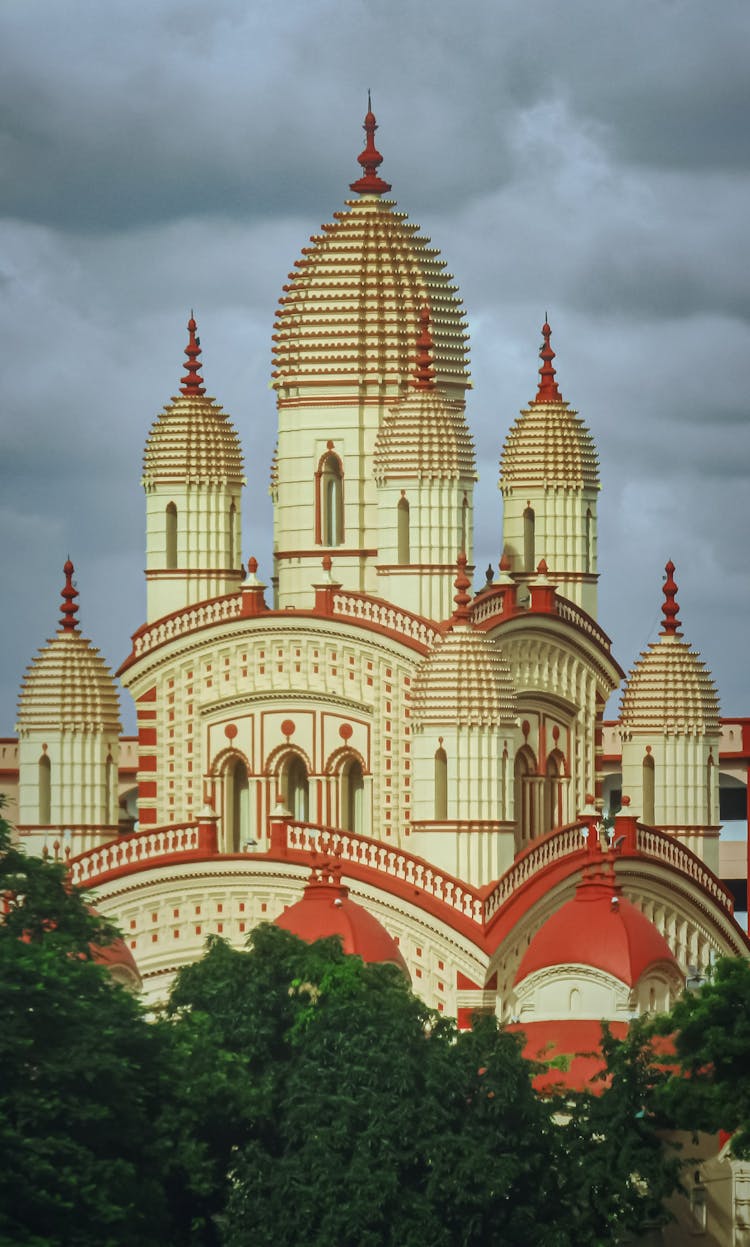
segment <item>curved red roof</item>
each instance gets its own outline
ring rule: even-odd
[[[134,976],[135,981],[140,985],[141,979],[137,964],[130,950],[122,938],[118,938],[106,946],[90,945],[90,949],[93,960],[111,970],[119,968],[127,971],[129,976]]]
[[[535,971],[564,964],[586,965],[607,972],[629,986],[635,985],[649,965],[667,962],[676,967],[676,961],[666,941],[650,920],[622,895],[613,875],[602,872],[583,878],[574,897],[553,914],[533,938],[521,962],[515,981],[519,982]]]
[[[362,906],[349,898],[347,888],[338,883],[316,880],[307,884],[302,899],[286,909],[275,921],[276,925],[289,931],[308,942],[330,936],[340,936],[345,953],[359,955],[367,963],[393,963],[409,976],[406,964],[397,944],[377,919]]]

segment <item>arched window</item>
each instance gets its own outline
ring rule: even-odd
[[[565,821],[564,812],[564,758],[560,750],[553,750],[547,761],[545,777],[545,819],[543,831],[548,831],[563,825]]]
[[[399,565],[408,565],[410,561],[410,510],[408,500],[403,496],[399,501],[397,507],[397,556]]]
[[[178,522],[177,509],[175,503],[171,502],[167,505],[166,512],[166,569],[176,569],[178,564],[177,559],[177,554],[178,544],[177,540],[178,534],[177,530]]]
[[[225,807],[225,838],[227,851],[237,853],[242,850],[250,838],[249,778],[246,766],[242,759],[236,757],[229,765],[226,772]]]
[[[236,507],[233,501],[230,506],[228,520],[229,527],[228,538],[228,566],[231,570],[235,568],[236,554]]]
[[[706,825],[713,825],[714,821],[714,789],[715,781],[714,774],[715,770],[713,757],[709,756],[707,763],[706,788]]]
[[[344,766],[341,776],[341,824],[343,829],[359,834],[364,834],[364,777],[360,762],[356,759],[352,759]]]
[[[110,753],[105,762],[104,803],[104,809],[103,822],[106,824],[113,822],[114,770],[114,763]]]
[[[591,509],[587,508],[585,519],[585,564],[584,569],[587,574],[593,572],[594,561],[593,550],[593,519]]]
[[[533,509],[529,505],[523,512],[524,569],[527,573],[535,571],[535,514]]]
[[[434,816],[436,821],[445,821],[448,816],[447,758],[445,750],[441,746],[436,752],[434,758]]]
[[[46,826],[51,823],[51,763],[48,755],[44,754],[39,758],[38,767],[38,821],[40,825]]]
[[[643,759],[642,770],[643,800],[643,821],[652,826],[655,822],[655,766],[653,757],[648,753]]]
[[[468,542],[468,528],[469,504],[466,495],[464,495],[461,514],[461,533],[460,550],[465,553],[468,553],[467,540]]]
[[[517,753],[514,764],[515,788],[515,819],[518,830],[518,846],[523,846],[537,834],[537,825],[540,819],[540,812],[538,806],[538,790],[541,780],[537,774],[536,760],[533,752],[528,745],[524,745]]]
[[[337,455],[329,453],[323,462],[320,477],[321,538],[324,545],[335,546],[342,544],[344,532],[343,515],[343,477],[341,464]]]
[[[282,789],[286,800],[287,807],[290,811],[294,819],[305,822],[309,820],[309,783],[307,771],[304,763],[298,755],[294,754],[289,759],[284,769]]]

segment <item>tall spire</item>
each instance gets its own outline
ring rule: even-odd
[[[181,394],[191,396],[201,396],[205,394],[205,389],[200,371],[200,340],[196,334],[196,322],[191,309],[190,318],[188,322],[189,341],[185,351],[188,361],[186,365],[186,372],[181,381]]]
[[[391,185],[378,176],[377,170],[384,159],[375,146],[374,138],[377,127],[376,119],[371,107],[370,91],[368,89],[368,111],[365,118],[363,127],[367,136],[365,147],[357,159],[364,171],[364,175],[355,182],[350,185],[350,189],[362,194],[373,193],[379,194],[391,190]]]
[[[550,344],[551,328],[545,317],[545,322],[542,328],[544,341],[540,349],[540,357],[543,361],[542,366],[539,370],[540,379],[538,393],[532,404],[556,402],[563,402],[562,396],[559,391],[555,376],[555,370],[552,365],[552,361],[555,357],[555,353],[552,349]]]
[[[420,330],[417,340],[417,346],[416,365],[414,375],[414,388],[418,390],[430,390],[434,389],[435,370],[432,364],[432,354],[433,340],[430,325],[430,311],[429,306],[426,302],[420,310]]]
[[[62,631],[73,632],[78,630],[78,621],[76,617],[78,608],[75,602],[78,592],[73,585],[72,578],[74,571],[74,566],[68,557],[65,563],[63,570],[66,578],[64,587],[61,593],[63,600],[60,623]]]
[[[660,635],[668,636],[677,634],[680,627],[678,616],[679,607],[676,598],[678,588],[674,578],[675,564],[670,559],[665,566],[666,578],[663,588],[665,600],[662,607],[664,619]]]

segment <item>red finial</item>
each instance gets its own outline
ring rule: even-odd
[[[380,193],[390,191],[391,185],[380,178],[376,172],[383,159],[375,146],[374,137],[377,126],[375,116],[371,108],[370,93],[368,89],[368,108],[363,127],[367,135],[365,148],[357,158],[364,171],[364,175],[355,182],[349,185],[351,190],[361,193]]]
[[[77,631],[78,623],[76,616],[78,608],[75,602],[78,592],[73,585],[72,578],[74,571],[74,566],[68,557],[64,565],[65,585],[61,593],[63,600],[63,605],[61,609],[61,630],[68,632]]]
[[[501,573],[509,573],[512,568],[512,561],[509,554],[506,549],[504,549],[499,563],[499,569]]]
[[[188,322],[189,340],[188,345],[185,349],[185,353],[188,359],[185,376],[181,379],[181,391],[182,395],[200,396],[205,394],[205,389],[200,372],[200,340],[196,335],[196,323],[192,311]]]
[[[662,609],[664,618],[661,635],[675,635],[678,631],[680,624],[678,617],[679,606],[676,601],[677,585],[673,577],[675,566],[670,559],[665,566],[666,578],[663,588],[665,599]]]
[[[460,551],[457,560],[457,574],[454,584],[457,592],[453,600],[456,604],[451,623],[467,623],[470,618],[470,596],[468,591],[471,583],[466,572],[467,560],[466,552]]]
[[[555,370],[552,366],[552,361],[555,357],[555,353],[552,349],[550,343],[551,329],[546,320],[542,328],[544,341],[540,349],[540,357],[543,361],[542,366],[539,370],[540,378],[538,393],[533,403],[563,402],[555,377]]]
[[[420,330],[417,340],[417,347],[416,366],[414,376],[414,388],[418,390],[432,390],[434,386],[435,371],[432,365],[432,352],[433,340],[430,328],[430,311],[429,306],[426,302],[420,310]]]

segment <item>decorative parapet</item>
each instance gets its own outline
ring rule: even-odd
[[[608,653],[611,649],[611,642],[609,637],[587,613],[567,599],[558,597],[555,604],[557,616],[569,623],[592,638]]]
[[[242,599],[240,594],[230,594],[177,612],[139,630],[133,637],[133,657],[139,658],[161,645],[199,629],[239,618],[242,613]]]
[[[553,602],[555,615],[589,637],[608,653],[611,651],[611,640],[603,630],[587,613],[567,599],[556,596]],[[482,594],[473,607],[472,618],[475,625],[480,625],[489,620],[501,621],[512,618],[521,613],[515,604],[508,610],[504,595],[504,586],[497,586]],[[548,610],[534,611],[527,608],[522,608],[524,615],[547,614]]]
[[[402,610],[388,603],[376,600],[366,595],[349,592],[334,592],[333,597],[333,610],[335,614],[374,625],[379,628],[398,637],[405,637],[422,647],[428,651],[441,634],[441,630],[423,618]]]
[[[528,846],[487,895],[484,904],[484,922],[489,921],[509,898],[529,879],[554,862],[577,853],[584,857],[588,857],[588,848],[585,838],[588,834],[588,823],[583,821],[549,833],[540,840]]]
[[[684,874],[710,895],[717,903],[729,913],[733,914],[734,902],[732,894],[698,857],[683,845],[673,835],[639,825],[637,831],[637,849],[639,854],[663,862]]]
[[[87,851],[71,860],[71,878],[74,885],[89,887],[115,872],[124,873],[138,870],[169,858],[202,852],[204,848],[201,835],[202,828],[197,821],[146,832],[139,832]],[[209,853],[211,846],[205,846]]]

